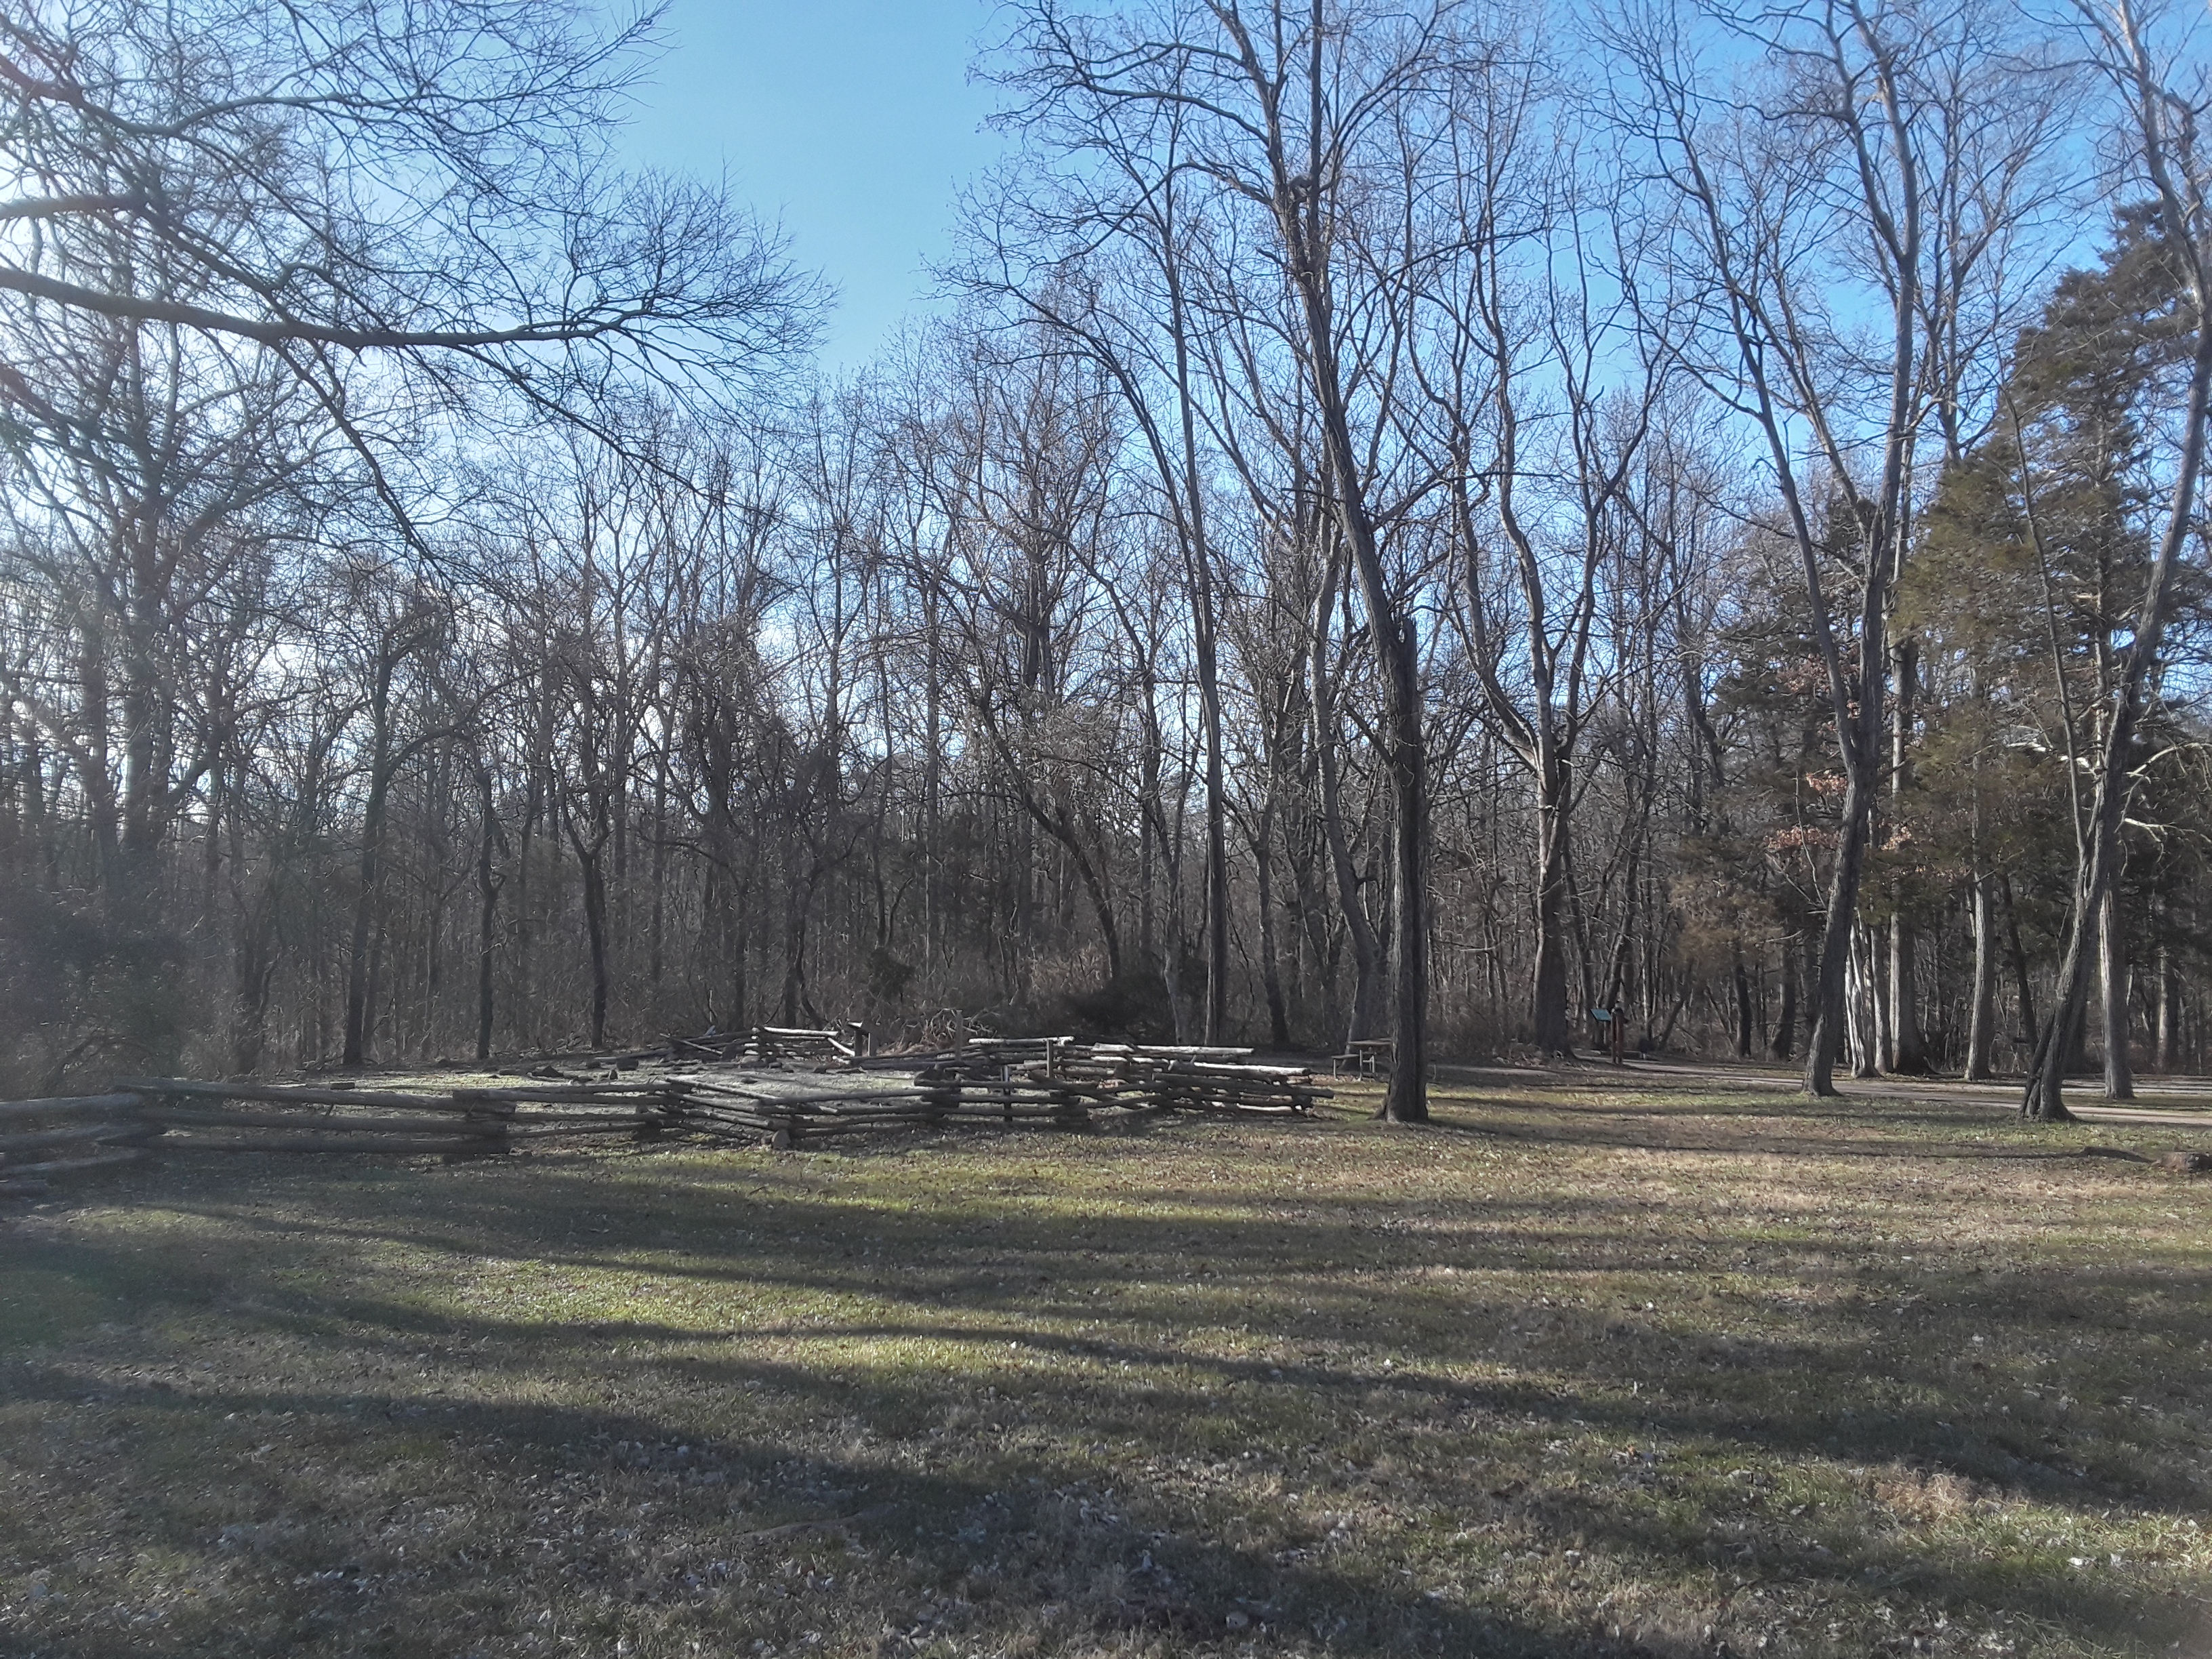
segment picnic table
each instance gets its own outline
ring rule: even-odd
[[[1378,1074],[1395,1064],[1395,1038],[1352,1040],[1346,1051],[1331,1058],[1333,1073],[1339,1073],[1347,1067],[1358,1073]]]

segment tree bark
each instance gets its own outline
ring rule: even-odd
[[[1995,1030],[1995,927],[1990,875],[1977,864],[1970,890],[1973,954],[1968,1042],[1964,1070],[1966,1081],[1985,1081],[1991,1076],[1991,1055]]]
[[[1272,834],[1274,815],[1272,781],[1269,797],[1258,816],[1252,839],[1255,866],[1255,900],[1258,912],[1263,986],[1268,1012],[1271,1046],[1280,1052],[1291,1047],[1279,962],[1279,948],[1273,890]]]
[[[2156,948],[2156,1021],[2154,1066],[2160,1073],[2170,1073],[2175,1069],[2178,1051],[2177,988],[2168,945],[2162,939]]]
[[[1901,906],[1893,906],[1889,921],[1888,1007],[1889,1069],[1897,1075],[1923,1076],[1930,1070],[1917,1003],[1917,939],[1913,921]],[[1893,819],[1904,823],[1903,802],[1911,783],[1911,736],[1917,686],[1918,645],[1909,637],[1898,640],[1891,656],[1893,671],[1892,705],[1892,785]]]
[[[1795,1048],[1799,994],[1799,966],[1804,946],[1800,933],[1790,933],[1783,939],[1779,965],[1780,1001],[1768,1050],[1771,1058],[1780,1062],[1789,1060]]]
[[[492,777],[489,765],[478,765],[477,775],[480,829],[477,873],[479,902],[476,1058],[481,1064],[490,1058],[494,1030],[496,902],[500,883],[494,862],[495,847],[504,849],[504,838],[496,815]]]
[[[1548,757],[1552,763],[1537,772],[1538,855],[1535,956],[1532,987],[1533,1039],[1540,1054],[1564,1057],[1572,1054],[1567,1002],[1567,902],[1569,898],[1566,839],[1568,830],[1566,799],[1572,785],[1565,764],[1553,753]]]
[[[1806,1048],[1804,1085],[1807,1092],[1816,1097],[1834,1095],[1833,1070],[1846,1034],[1845,994],[1861,873],[1869,829],[1870,789],[1864,766],[1848,766],[1838,849],[1830,885],[1820,939],[1811,1028]],[[1863,703],[1879,702],[1878,685],[1867,688]],[[1845,726],[1847,742],[1853,728]]]
[[[1308,641],[1310,682],[1322,829],[1354,961],[1354,994],[1347,1034],[1348,1040],[1365,1040],[1376,1036],[1382,1018],[1382,948],[1367,911],[1352,854],[1343,810],[1340,750],[1342,741],[1336,709],[1334,677],[1328,663],[1328,644],[1340,563],[1333,547],[1325,557],[1324,574]]]
[[[2100,978],[2102,1004],[2105,1095],[2109,1101],[2125,1101],[2136,1098],[2129,1042],[2131,1023],[2130,1012],[2130,975],[2127,944],[2118,890],[2107,890],[2100,918]]]
[[[1735,1053],[1739,1058],[1748,1058],[1753,1051],[1753,1018],[1752,994],[1740,939],[1732,943],[1732,970],[1735,1020]]]

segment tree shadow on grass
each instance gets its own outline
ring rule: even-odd
[[[1834,1481],[1850,1466],[1894,1466],[2076,1515],[2116,1505],[2194,1519],[2206,1509],[2202,1472],[2146,1437],[2136,1406],[2202,1398],[2212,1292],[2202,1261],[1996,1276],[1953,1245],[1907,1268],[1870,1237],[1776,1240],[1755,1215],[1699,1218],[1701,1261],[1668,1263],[1634,1231],[1656,1206],[1624,1197],[1300,1195],[1294,1217],[1252,1190],[1155,1189],[1155,1208],[1032,1214],[1022,1172],[999,1172],[980,1206],[835,1182],[807,1159],[717,1166],[630,1164],[649,1193],[609,1183],[604,1166],[556,1163],[349,1181],[336,1170],[244,1168],[165,1190],[159,1172],[134,1178],[167,1212],[157,1226],[4,1245],[12,1281],[70,1289],[76,1309],[42,1334],[0,1330],[0,1358],[40,1342],[40,1364],[0,1370],[0,1393],[91,1453],[18,1468],[19,1492],[75,1480],[111,1487],[129,1519],[101,1522],[116,1551],[231,1560],[210,1507],[270,1484],[248,1441],[318,1449],[365,1480],[385,1449],[436,1435],[441,1462],[503,1491],[690,1448],[750,1486],[739,1533],[891,1502],[893,1516],[854,1526],[939,1588],[989,1567],[1024,1606],[1057,1598],[1097,1630],[1151,1631],[1172,1646],[1229,1638],[1232,1613],[1350,1651],[1624,1655],[1637,1650],[1568,1589],[1487,1611],[1423,1594],[1419,1575],[1460,1553],[1494,1560],[1504,1540],[1700,1583],[1754,1577],[1847,1597],[1876,1583],[1981,1620],[2030,1601],[2081,1643],[2118,1642],[2147,1604],[2122,1578],[2051,1580],[2051,1565],[1966,1548],[1917,1557],[1879,1537],[1832,1551],[1779,1501],[1716,1485],[1712,1468],[1741,1462],[1762,1480]],[[1292,1453],[1318,1444],[1407,1468],[1364,1552],[1290,1533],[1243,1541],[1218,1504],[1164,1485],[1128,1499],[1129,1463],[1076,1450],[1103,1437],[1181,1463],[1258,1441],[1290,1478],[1351,1503],[1347,1478]],[[374,1570],[379,1614],[400,1632],[440,1618],[477,1575],[492,1623],[521,1618],[534,1567],[525,1494],[467,1558]],[[384,1547],[339,1509],[305,1555],[278,1540],[239,1593],[300,1644],[332,1595],[324,1554]],[[490,1264],[601,1282],[621,1311],[578,1321],[501,1314],[453,1277]],[[2129,1402],[1992,1406],[2056,1349],[2129,1388]],[[222,1364],[161,1386],[133,1379],[172,1348],[147,1325],[177,1314],[221,1338]],[[258,1375],[254,1345],[288,1340],[349,1376],[288,1388]],[[1026,1420],[996,1439],[947,1428],[945,1403],[981,1389]],[[55,1652],[149,1651],[65,1620]],[[438,1389],[394,1382],[427,1347],[442,1354]],[[1018,1609],[969,1599],[974,1632],[1005,1632]],[[629,1586],[643,1569],[617,1550],[589,1572]],[[652,1595],[675,1595],[694,1563],[650,1567]],[[713,1299],[705,1315],[668,1318],[663,1302],[691,1292]],[[1804,1300],[1798,1331],[1775,1328],[1776,1297]],[[546,1378],[610,1404],[545,1403]],[[1571,1480],[1547,1475],[1552,1441],[1581,1461]],[[316,1507],[313,1489],[276,1481],[273,1502]],[[710,1493],[671,1464],[674,1503]],[[164,1486],[129,1467],[133,1447],[170,1473]]]
[[[965,1651],[1050,1601],[1091,1631],[1158,1630],[1176,1651],[1233,1636],[1256,1620],[1352,1654],[1466,1653],[1599,1658],[1693,1650],[1682,1629],[1620,1636],[1585,1618],[1540,1621],[1428,1593],[1391,1565],[1434,1556],[1433,1522],[1389,1526],[1364,1549],[1339,1548],[1315,1526],[1245,1545],[1221,1536],[1218,1515],[1168,1490],[1121,1492],[1110,1468],[1036,1449],[994,1451],[973,1472],[831,1453],[775,1431],[735,1432],[693,1414],[500,1401],[454,1402],[414,1392],[232,1389],[200,1399],[46,1367],[20,1394],[70,1414],[91,1411],[216,1468],[231,1461],[228,1424],[312,1448],[334,1434],[374,1461],[378,1443],[434,1433],[467,1483],[527,1490],[578,1478],[609,1496],[603,1521],[628,1518],[633,1498],[648,1492],[674,1554],[629,1549],[639,1528],[594,1522],[585,1537],[538,1538],[518,1511],[459,1544],[437,1533],[412,1564],[374,1521],[334,1506],[309,1482],[251,1476],[228,1507],[158,1486],[125,1486],[135,1547],[227,1566],[226,1596],[244,1630],[288,1632],[235,1650],[299,1651],[334,1597],[354,1616],[379,1615],[396,1638],[360,1650],[405,1653],[465,1595],[494,1628],[524,1629],[533,1606],[568,1580],[611,1586],[617,1603],[652,1601],[713,1626],[721,1607],[707,1585],[772,1575],[778,1563],[838,1567],[826,1536],[782,1530],[850,1515],[842,1531],[888,1564],[896,1601],[912,1613],[931,1612]],[[1850,1583],[1872,1577],[1969,1616],[2018,1606],[2021,1579],[1999,1561],[1905,1559],[1877,1549],[1839,1556],[1772,1528],[1754,1561],[1709,1538],[1690,1541],[1659,1508],[1608,1505],[1585,1486],[1519,1486],[1492,1465],[1432,1477],[1425,1509],[1565,1560],[1570,1548],[1619,1564],[1662,1562],[1707,1577],[1714,1600],[1753,1579]],[[774,1400],[796,1419],[914,1418],[936,1403],[929,1379],[844,1381],[813,1367],[694,1359],[685,1366],[686,1398]],[[1086,1431],[1104,1434],[1221,1411],[1219,1393],[1146,1385],[1112,1402],[1085,1391]],[[2128,1628],[2142,1605],[2119,1583],[2095,1580],[2071,1588],[2057,1622],[2083,1639]],[[747,1604],[738,1632],[784,1644],[824,1621],[818,1608]],[[160,1651],[59,1619],[29,1625],[56,1654]],[[1062,1403],[1008,1376],[994,1395],[1029,1419]],[[1575,1401],[1503,1401],[1510,1410],[1547,1407],[1546,1430],[1583,1422]],[[454,1321],[443,1335],[468,1341],[472,1322]]]
[[[613,1585],[616,1605],[651,1601],[692,1615],[673,1622],[798,1650],[807,1626],[829,1624],[823,1607],[751,1602],[732,1620],[717,1586],[774,1580],[780,1569],[850,1566],[839,1534],[887,1570],[892,1606],[971,1651],[1048,1605],[1077,1636],[1156,1632],[1174,1652],[1231,1643],[1245,1630],[1316,1633],[1334,1652],[1524,1656],[1528,1659],[1629,1659],[1664,1650],[1590,1626],[1535,1626],[1505,1612],[1427,1597],[1376,1567],[1334,1567],[1310,1546],[1270,1553],[1210,1537],[1170,1499],[1105,1489],[1096,1468],[1034,1457],[988,1475],[895,1469],[766,1437],[719,1437],[692,1422],[614,1410],[426,1404],[405,1394],[230,1393],[209,1403],[112,1387],[100,1403],[174,1440],[208,1439],[212,1413],[297,1425],[318,1420],[370,1438],[381,1425],[426,1426],[465,1448],[489,1480],[514,1481],[517,1469],[616,1486],[623,1498],[651,1490],[671,1516],[691,1510],[699,1542],[726,1553],[710,1561],[696,1550],[639,1573],[632,1527],[557,1540],[480,1536],[472,1550],[433,1549],[416,1563],[302,1490],[265,1487],[236,1513],[263,1517],[210,1531],[204,1505],[132,1490],[135,1544],[234,1568],[226,1588],[243,1641],[235,1651],[421,1652],[459,1595],[473,1595],[493,1630],[526,1632],[531,1609],[563,1580]],[[166,1644],[151,1631],[125,1639],[56,1615],[20,1626],[50,1654],[158,1653]],[[817,1378],[730,1367],[713,1381],[727,1389],[817,1389]],[[312,1636],[335,1600],[342,1620],[386,1639]],[[733,1481],[749,1510],[743,1528],[712,1524]],[[49,1403],[74,1407],[81,1379],[46,1372]]]

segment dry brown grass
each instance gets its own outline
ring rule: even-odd
[[[1593,1073],[1448,1078],[1437,1126],[1151,1124],[1105,1133],[925,1140],[825,1152],[545,1152],[489,1166],[227,1165],[149,1170],[0,1223],[0,1651],[11,1655],[2204,1655],[2212,1566],[2212,1186],[2086,1149],[2162,1150],[2181,1138],[2155,1128],[2030,1129],[1953,1102],[1804,1103],[1785,1096]]]

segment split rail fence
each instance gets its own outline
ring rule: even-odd
[[[677,1069],[634,1080],[522,1084],[434,1091],[381,1091],[336,1085],[202,1081],[169,1078],[125,1079],[103,1095],[0,1103],[0,1197],[39,1195],[51,1179],[161,1153],[302,1152],[470,1157],[501,1153],[533,1140],[599,1135],[652,1141],[677,1137],[762,1140],[787,1148],[850,1133],[954,1127],[1085,1127],[1101,1111],[1296,1116],[1330,1094],[1304,1066],[1253,1064],[1247,1050],[1079,1043],[1064,1037],[979,1040],[937,1055],[864,1057],[865,1035],[762,1029],[729,1043],[734,1057],[705,1061],[695,1052],[715,1039],[679,1039],[656,1054]],[[815,1061],[821,1069],[802,1079],[783,1069],[793,1059]]]

